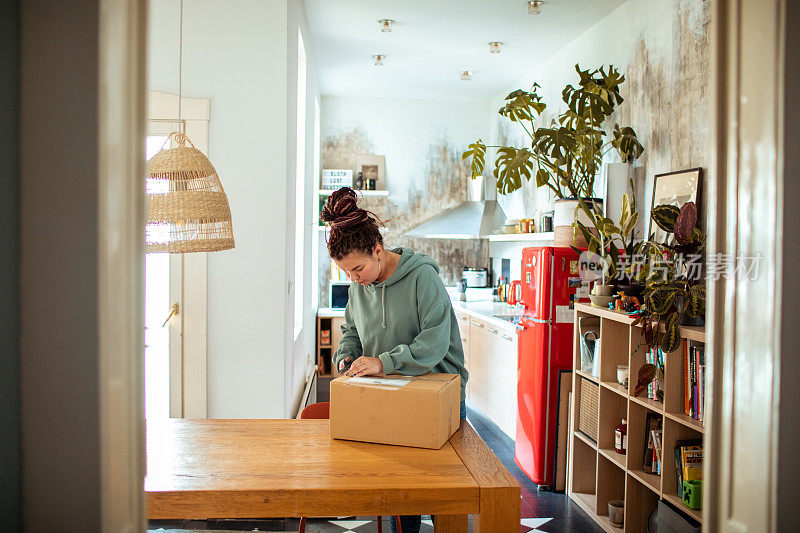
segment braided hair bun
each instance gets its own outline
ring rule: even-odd
[[[357,193],[349,187],[343,187],[332,193],[321,212],[320,217],[330,228],[330,236],[327,243],[330,256],[336,260],[340,260],[354,251],[358,251],[370,256],[376,243],[383,245],[383,240],[379,230],[380,220],[371,212],[357,206]]]

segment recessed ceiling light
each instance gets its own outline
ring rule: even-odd
[[[391,32],[392,30],[392,25],[395,21],[391,19],[380,19],[382,20],[378,20],[378,28],[383,32]]]
[[[380,55],[373,55],[374,63],[375,66],[383,66],[383,60],[385,59],[385,55],[378,54]]]
[[[472,78],[472,71],[470,70],[463,70],[460,75],[460,79],[464,81],[470,81]]]
[[[541,13],[541,7],[544,1],[540,0],[528,0],[527,5],[529,14],[533,14],[537,15]]]
[[[493,41],[495,42],[489,42],[489,47],[490,53],[499,53],[501,52],[501,48],[503,43],[498,41]]]

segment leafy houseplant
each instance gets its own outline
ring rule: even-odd
[[[680,344],[679,326],[685,321],[704,317],[706,298],[702,259],[705,246],[705,236],[697,226],[698,216],[696,204],[687,201],[681,208],[669,205],[660,205],[653,209],[652,218],[658,226],[675,237],[664,243],[652,243],[648,250],[649,261],[644,270],[648,280],[644,293],[644,311],[635,322],[643,325],[645,342],[652,348],[659,347],[666,353],[676,350]]]
[[[644,243],[636,242],[635,228],[638,221],[638,213],[635,209],[635,196],[632,200],[627,193],[623,195],[622,210],[618,224],[605,216],[596,204],[590,204],[579,198],[579,209],[583,210],[597,232],[592,232],[586,225],[579,220],[575,222],[576,227],[582,234],[587,243],[588,251],[600,255],[608,267],[603,272],[602,282],[604,286],[607,281],[624,277],[631,278],[637,276],[633,269],[633,263],[622,270],[618,271],[620,248],[626,256],[631,258],[639,252]],[[573,250],[580,254],[581,250],[573,246]]]
[[[606,141],[607,132],[602,128],[607,119],[623,101],[619,88],[625,79],[613,65],[592,70],[582,70],[576,65],[576,70],[580,78],[578,86],[568,85],[562,90],[562,99],[568,108],[546,127],[536,127],[535,121],[547,107],[537,91],[541,86],[534,82],[530,91],[516,90],[507,96],[499,114],[522,127],[531,140],[530,147],[522,147],[485,145],[480,139],[469,145],[469,149],[463,153],[462,159],[471,158],[471,178],[480,177],[485,167],[486,147],[498,148],[494,171],[499,194],[507,194],[522,187],[523,179],[530,180],[535,171],[536,187],[547,186],[559,199],[593,197],[594,184],[604,155],[615,148],[624,162],[629,163],[639,158],[644,150],[632,128],[614,124],[612,139]]]

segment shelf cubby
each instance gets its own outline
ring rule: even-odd
[[[669,418],[665,420],[663,440],[664,452],[663,481],[662,492],[677,507],[697,520],[702,521],[702,510],[694,510],[685,505],[681,500],[682,492],[678,492],[677,479],[677,468],[675,454],[676,445],[680,441],[702,441],[703,433],[683,424]]]
[[[677,441],[702,440],[704,432],[703,423],[686,415],[684,411],[684,354],[687,346],[701,345],[706,341],[703,327],[680,327],[683,340],[678,350],[664,355],[664,371],[661,381],[663,400],[648,399],[646,392],[638,397],[634,395],[639,370],[644,363],[648,349],[642,338],[642,327],[633,324],[634,318],[613,310],[594,308],[584,304],[575,304],[576,326],[580,317],[593,317],[599,321],[600,336],[599,377],[581,370],[580,337],[576,327],[574,343],[572,460],[569,470],[569,496],[607,532],[638,532],[647,530],[647,522],[660,499],[664,499],[690,519],[702,524],[702,511],[689,509],[679,497],[674,449]],[[648,415],[660,417],[662,429],[662,474],[647,473],[642,469],[647,437],[645,426]],[[578,430],[582,387],[599,387],[597,415],[597,442]],[[625,523],[622,529],[608,521],[608,500],[625,500]],[[623,417],[627,419],[627,452],[624,456],[614,451],[614,432]],[[617,367],[621,363],[629,366],[629,380],[627,388],[617,383]]]
[[[648,531],[648,521],[651,514],[657,507],[660,498],[658,492],[652,490],[652,487],[642,482],[634,476],[629,475],[627,481],[625,499],[625,508],[624,531],[627,533],[640,533],[644,531]]]
[[[612,500],[624,500],[625,496],[625,473],[624,469],[620,469],[618,465],[610,460],[604,455],[599,455],[597,466],[598,478],[597,482],[596,503],[596,507],[595,514],[608,519],[608,503]]]
[[[628,415],[628,409],[627,402],[623,397],[601,386],[600,393],[598,439],[598,448],[614,451],[615,437],[615,428],[621,423],[622,419],[626,419]]]
[[[572,486],[573,491],[577,493],[596,495],[596,471],[597,457],[596,450],[589,443],[582,439],[574,440],[573,453]]]
[[[600,335],[601,352],[600,353],[600,378],[602,382],[616,383],[617,377],[617,366],[621,364],[628,365],[629,351],[629,340],[630,328],[628,325],[606,318],[601,318]]]

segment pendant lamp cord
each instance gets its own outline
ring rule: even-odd
[[[178,131],[184,134],[182,126],[182,47],[183,43],[182,39],[183,29],[183,0],[180,0],[180,10],[179,49],[179,90],[178,113]]]

